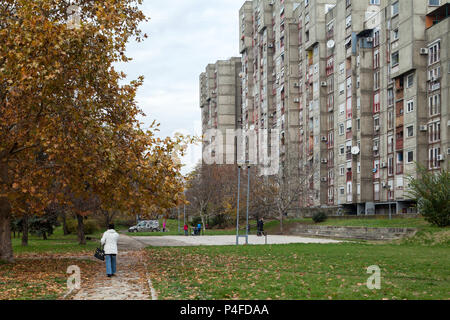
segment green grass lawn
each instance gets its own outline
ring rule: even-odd
[[[87,241],[87,245],[83,246],[79,245],[78,242],[77,235],[70,235],[64,236],[63,234],[62,227],[56,227],[53,235],[49,236],[47,240],[43,240],[42,237],[37,237],[30,234],[29,237],[28,246],[23,247],[21,244],[21,238],[13,238],[12,241],[14,254],[33,253],[75,253],[86,252],[93,253],[95,249],[99,246],[99,240],[103,233],[100,231],[92,235],[86,235],[87,237],[91,237],[93,241]]]
[[[397,245],[393,244],[378,245],[354,243],[317,245],[313,244],[226,247],[148,248],[148,264],[153,283],[161,299],[329,299],[450,299],[450,250],[448,246]],[[381,290],[369,290],[365,284],[370,275],[366,273],[367,267],[377,264],[381,269]]]

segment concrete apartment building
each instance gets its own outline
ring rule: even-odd
[[[206,71],[200,75],[200,104],[202,119],[202,132],[204,137],[203,144],[203,162],[209,164],[215,164],[236,163],[236,140],[227,141],[226,136],[227,129],[235,130],[240,128],[241,110],[241,93],[242,89],[240,75],[242,67],[240,58],[235,57],[228,60],[222,61],[218,61],[214,64],[210,64],[206,67]],[[226,150],[229,150],[227,159]]]
[[[245,2],[239,13],[242,95],[242,126],[245,132],[256,130],[258,138],[258,151],[265,147],[271,148],[270,142],[263,136],[277,128],[280,142],[279,155],[280,166],[279,175],[295,180],[295,173],[311,167],[315,173],[309,184],[311,193],[299,199],[299,207],[317,207],[342,208],[357,214],[386,214],[390,211],[398,213],[414,212],[414,204],[408,197],[408,176],[416,174],[415,161],[434,171],[449,167],[449,89],[448,85],[450,45],[449,24],[450,0],[324,0],[270,1],[255,0]]]

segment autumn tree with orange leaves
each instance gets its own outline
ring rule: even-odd
[[[146,37],[137,26],[147,19],[138,7],[143,0],[78,0],[76,16],[69,0],[1,0],[0,5],[0,260],[13,261],[10,227],[11,216],[30,215],[41,215],[48,206],[57,204],[72,208],[80,217],[90,214],[89,210],[77,210],[77,201],[95,196],[103,210],[119,210],[131,213],[151,212],[153,208],[171,208],[184,202],[182,191],[184,187],[180,171],[181,165],[173,160],[176,154],[183,155],[188,139],[181,136],[164,139],[156,138],[157,123],[147,130],[141,128],[138,118],[142,113],[135,101],[136,92],[143,81],[142,77],[125,85],[120,84],[126,75],[113,69],[114,63],[130,61],[124,54],[126,43],[133,38],[140,42]]]

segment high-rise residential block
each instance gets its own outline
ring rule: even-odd
[[[236,140],[227,141],[227,130],[235,130],[240,128],[241,110],[241,93],[242,89],[239,75],[241,72],[241,59],[236,57],[228,60],[218,61],[214,64],[210,64],[206,67],[206,71],[200,75],[200,104],[202,119],[203,149],[203,162],[207,164],[215,164],[236,163]]]
[[[450,51],[449,24],[450,1],[440,0],[272,0],[245,1],[239,13],[241,66],[241,116],[236,111],[237,121],[248,136],[256,134],[259,161],[267,148],[280,164],[277,174],[288,179],[297,179],[296,174],[307,168],[315,173],[308,182],[310,193],[298,196],[299,207],[322,207],[341,208],[356,214],[408,213],[416,210],[408,191],[408,178],[416,176],[416,162],[436,172],[449,167],[449,97]],[[274,148],[272,140],[264,137],[277,134],[279,148]],[[245,139],[244,157],[248,159],[249,139]]]

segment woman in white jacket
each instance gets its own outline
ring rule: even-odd
[[[114,230],[116,228],[112,223],[108,228],[108,229],[103,235],[102,240],[101,238],[101,243],[104,247],[105,254],[106,270],[107,276],[110,277],[114,276],[116,272],[116,257],[118,253],[117,244],[119,238],[119,234]]]

